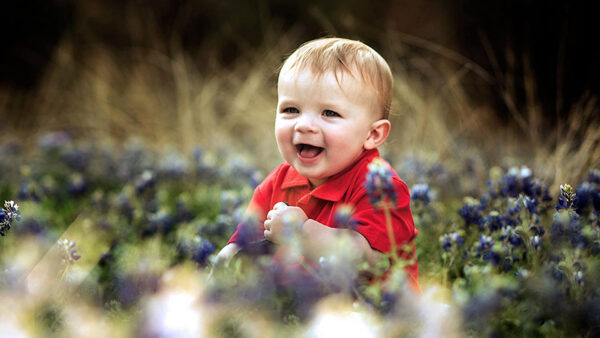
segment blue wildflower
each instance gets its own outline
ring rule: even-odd
[[[254,170],[250,175],[249,179],[249,183],[250,185],[253,189],[257,187],[260,183],[262,180],[262,175],[260,171],[256,170]]]
[[[156,181],[153,173],[149,170],[145,170],[142,174],[138,179],[136,183],[135,189],[138,194],[141,194],[148,190],[153,188],[156,184]]]
[[[197,246],[193,248],[191,259],[195,262],[205,267],[207,259],[216,249],[216,245],[211,242],[207,240],[203,239]]]
[[[201,224],[199,231],[200,236],[223,236],[233,230],[235,224],[239,224],[243,223],[245,219],[240,221],[241,222],[236,222],[231,215],[224,214],[220,214],[214,223],[205,224]]]
[[[467,226],[471,224],[475,224],[481,226],[483,219],[481,212],[482,209],[480,204],[475,201],[469,198],[466,203],[460,208],[458,212],[463,218]]]
[[[530,227],[529,230],[535,235],[541,236],[545,234],[545,230],[544,230],[543,226],[539,225],[534,225]]]
[[[587,241],[583,237],[581,233],[582,226],[581,224],[579,215],[572,211],[562,211],[556,213],[552,224],[550,228],[550,237],[553,243],[561,243],[570,240],[572,244],[576,247],[583,245],[587,245]]]
[[[530,243],[533,248],[536,249],[536,250],[541,248],[542,246],[542,240],[540,236],[536,235],[535,235],[530,239]]]
[[[393,173],[388,163],[384,160],[380,158],[375,158],[368,166],[368,171],[366,178],[365,186],[371,202],[374,206],[386,200],[386,197],[395,206],[397,196],[392,179]]]
[[[496,211],[491,211],[488,216],[484,217],[483,220],[483,226],[486,227],[489,231],[491,233],[500,229],[507,224],[508,219],[506,217],[502,216]]]
[[[176,222],[176,218],[167,212],[163,210],[156,212],[149,217],[149,222],[147,226],[142,232],[142,236],[150,236],[156,234],[158,231],[162,234],[169,234],[173,229]]]
[[[492,250],[486,250],[482,255],[483,260],[487,262],[493,266],[497,266],[502,262],[502,258],[496,251]],[[508,270],[512,269],[512,264],[511,266],[510,261],[508,261],[509,265],[507,267],[506,263],[507,263],[505,260],[505,265],[504,270]]]
[[[560,265],[556,264],[551,264],[549,270],[550,275],[555,281],[560,282],[567,280],[567,276],[563,269]]]
[[[591,171],[590,171],[587,178],[587,182],[595,184],[600,184],[600,171],[599,169],[595,169]]]
[[[253,215],[248,215],[250,216],[246,216],[245,220],[238,225],[237,229],[238,233],[238,237],[236,243],[242,248],[243,248],[256,241],[263,238],[263,232],[260,228],[256,219]]]
[[[495,242],[490,236],[480,235],[478,242],[476,246],[476,249],[481,252],[485,250],[489,250],[493,246]]]
[[[23,146],[18,142],[13,140],[9,140],[3,143],[0,149],[0,154],[4,155],[3,156],[3,157],[7,155],[10,156],[17,156],[22,154],[23,152]]]
[[[518,175],[518,170],[515,166],[509,170],[509,172],[500,180],[501,194],[504,196],[517,197],[522,190],[520,181]]]
[[[454,247],[461,247],[464,242],[464,240],[459,233],[455,232],[451,232],[453,233],[449,233],[445,234],[439,238],[439,240],[442,246],[443,250],[448,251],[449,251]]]
[[[5,201],[3,206],[0,210],[0,235],[5,237],[5,232],[11,229],[11,223],[20,220],[19,206],[15,202],[11,200],[12,201]]]
[[[537,214],[538,213],[537,206],[538,208],[538,203],[536,199],[535,199],[527,196],[523,198],[522,202],[524,206],[528,211],[530,214],[531,215]]]
[[[204,179],[215,179],[220,177],[220,171],[216,168],[208,163],[205,159],[205,151],[200,146],[196,146],[196,147],[193,151],[192,155],[193,161],[193,165],[195,169],[195,173],[197,177]]]
[[[479,199],[480,209],[480,210],[484,210],[486,209],[488,204],[492,198],[492,195],[490,194],[485,194]]]
[[[523,181],[523,193],[527,196],[531,198],[537,198],[543,195],[544,191],[545,191],[542,187],[539,181],[540,180],[533,180],[530,178],[528,178]]]
[[[81,195],[82,194],[86,191],[87,187],[87,183],[84,177],[79,173],[73,173],[69,178],[68,187],[67,189],[69,193],[75,196]]]
[[[353,218],[354,211],[354,207],[350,204],[342,204],[336,207],[334,218],[334,224],[336,228],[347,229],[356,229],[358,222]]]
[[[586,214],[592,207],[595,211],[600,210],[600,189],[598,189],[592,184],[588,182],[582,182],[577,188],[577,193],[573,201],[573,206],[576,212],[581,215]]]
[[[159,165],[159,172],[161,177],[165,177],[175,179],[182,177],[188,171],[189,165],[185,158],[181,154],[177,152],[172,150],[168,150],[165,155],[161,159]]]
[[[38,146],[42,149],[46,151],[52,151],[61,149],[70,144],[72,140],[71,136],[68,133],[61,131],[57,132],[51,132],[46,134],[42,136],[38,139]]]
[[[72,149],[67,151],[63,156],[65,163],[72,169],[78,171],[83,171],[87,169],[90,162],[91,156],[90,152],[86,150],[82,149]]]
[[[39,186],[33,181],[26,179],[21,180],[17,194],[17,198],[20,200],[25,200],[40,201],[41,197],[40,190]]]
[[[194,163],[201,163],[203,159],[204,154],[204,150],[201,146],[197,145],[196,145],[192,151],[192,157],[194,161]]]
[[[426,205],[431,201],[432,197],[432,193],[428,185],[426,184],[416,184],[412,187],[411,194],[411,200],[416,201],[420,201]]]
[[[517,232],[512,226],[504,226],[501,230],[500,240],[505,241],[516,247],[523,245],[523,241],[521,237]]]
[[[234,191],[230,190],[226,190],[221,193],[220,197],[221,209],[221,213],[232,213],[235,209],[243,204],[244,200]]]
[[[178,222],[186,222],[190,221],[195,217],[194,212],[189,208],[187,198],[183,196],[179,196],[177,199],[176,204],[176,213],[177,217],[176,218]]]
[[[521,280],[525,279],[529,277],[529,271],[524,268],[520,267],[514,274],[514,275],[517,279]]]
[[[583,271],[575,271],[573,275],[573,279],[578,285],[583,286],[585,281],[584,276],[585,278]]]
[[[521,210],[520,199],[518,199],[513,201],[512,204],[508,209],[508,215],[512,217],[518,216]]]
[[[112,202],[120,214],[124,215],[129,221],[133,221],[134,212],[134,208],[129,190],[124,189],[116,196],[115,196]]]
[[[515,198],[522,193],[531,198],[536,199],[544,195],[547,190],[542,187],[540,181],[534,178],[531,169],[524,167],[519,168],[513,167],[509,169],[508,173],[499,180],[499,186],[501,195]]]

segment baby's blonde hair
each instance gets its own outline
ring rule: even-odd
[[[358,75],[361,80],[373,86],[377,94],[381,109],[381,118],[388,119],[391,107],[392,93],[392,74],[388,64],[377,52],[362,42],[358,41],[340,38],[321,38],[304,43],[290,55],[282,65],[280,74],[291,71],[309,70],[319,77],[327,72],[332,71],[338,80],[338,75],[347,73],[353,76]]]

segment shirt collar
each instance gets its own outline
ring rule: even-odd
[[[369,162],[374,158],[379,157],[379,153],[377,149],[371,149],[373,150],[364,151],[355,162],[354,164],[345,169],[341,172],[331,177],[324,183],[312,191],[311,195],[317,198],[335,202],[340,200],[349,187],[361,166],[358,166],[357,163],[363,161]],[[301,175],[292,167],[290,167],[281,186],[282,189],[286,189],[296,187],[303,187],[310,188],[310,184],[307,178]]]

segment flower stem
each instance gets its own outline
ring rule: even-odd
[[[389,209],[389,206],[387,202],[382,202],[381,206],[383,210],[386,222],[386,227],[388,232],[388,236],[390,240],[391,245],[392,257],[393,262],[394,262],[398,260],[397,247],[396,241],[394,233],[392,224],[391,213]]]

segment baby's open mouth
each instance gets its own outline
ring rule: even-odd
[[[300,156],[304,158],[313,158],[317,156],[321,153],[324,148],[311,145],[307,144],[298,144],[297,143],[296,148]]]

